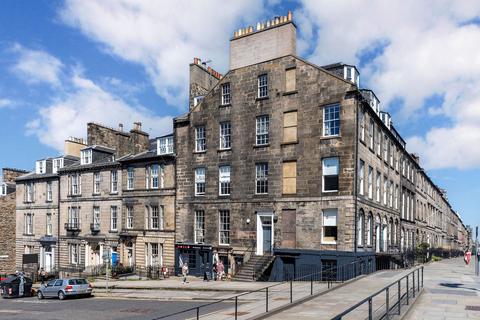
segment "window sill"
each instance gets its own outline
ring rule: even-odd
[[[322,193],[330,194],[337,193],[340,191],[338,190],[322,190]]]
[[[293,95],[298,93],[298,90],[294,90],[292,91],[285,92],[284,91],[283,96]]]
[[[270,98],[267,96],[265,97],[256,97],[255,100],[256,101],[268,100]]]
[[[227,247],[231,245],[229,244],[220,244],[219,242],[219,246]]]
[[[118,233],[118,230],[110,230],[107,232],[112,233]]]
[[[23,236],[30,236],[28,237],[32,236],[35,236],[35,234],[28,234],[24,233]]]
[[[270,144],[268,143],[266,144],[260,144],[256,145],[258,144],[253,145],[253,148],[265,148],[270,146]]]
[[[113,195],[118,195],[118,192],[111,192],[108,194]]]
[[[99,196],[102,194],[98,193],[92,193],[92,196]]]
[[[294,141],[284,142],[281,143],[281,147],[282,146],[290,145],[297,144],[300,142],[297,140]]]
[[[320,140],[324,140],[337,139],[342,138],[342,136],[340,135],[333,135],[331,136],[324,136],[320,137]]]
[[[193,154],[206,154],[207,150],[202,150],[204,151],[193,151]]]
[[[321,242],[322,245],[335,245],[338,243],[336,242]]]
[[[204,194],[195,194],[195,197],[203,197],[206,195]]]
[[[227,198],[231,196],[230,194],[219,194],[218,196],[223,198]]]
[[[224,149],[217,149],[217,153],[225,152],[228,151],[232,151],[232,148],[226,148]]]
[[[270,195],[267,193],[255,193],[254,196],[257,197],[265,197]]]
[[[221,108],[233,106],[231,105],[233,104],[229,103],[227,104],[220,104],[219,107]]]

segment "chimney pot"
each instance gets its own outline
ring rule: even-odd
[[[288,21],[292,21],[292,13],[289,9],[287,17],[288,19]]]
[[[136,130],[141,131],[142,123],[140,122],[134,122],[134,130]]]
[[[123,131],[123,125],[124,124],[120,123],[119,123],[118,127],[119,125],[119,129],[122,133]]]

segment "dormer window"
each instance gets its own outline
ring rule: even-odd
[[[57,173],[58,171],[58,169],[63,168],[64,164],[64,159],[62,158],[56,158],[58,159],[53,159],[53,173]]]
[[[92,162],[92,149],[88,149],[84,150],[81,150],[81,165],[91,164]]]
[[[204,97],[203,95],[201,96],[197,96],[193,98],[193,106],[197,106],[202,100],[203,102]]]
[[[345,80],[355,83],[358,87],[359,85],[359,74],[355,67],[353,66],[344,66],[344,79],[347,79]]]
[[[44,160],[40,160],[36,162],[36,173],[39,174],[44,174],[46,171],[46,161]]]
[[[173,136],[169,136],[167,137],[163,137],[158,139],[157,142],[157,154],[159,155],[168,154],[172,154],[173,152]]]

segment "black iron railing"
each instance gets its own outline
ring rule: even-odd
[[[368,310],[367,319],[389,319],[391,315],[401,315],[402,305],[409,305],[411,298],[415,298],[417,292],[419,292],[423,286],[423,277],[424,267],[422,266],[413,270],[406,275],[384,287],[331,319],[334,320],[339,320],[357,310],[364,305],[368,303]],[[373,303],[375,298],[380,297],[383,293],[385,296],[385,302],[383,303],[374,311]],[[365,314],[356,315],[356,318],[365,318]]]
[[[252,316],[258,316],[269,312],[274,309],[283,307],[295,302],[309,297],[339,285],[346,281],[365,274],[369,274],[375,271],[374,264],[369,265],[360,260],[357,260],[347,264],[324,269],[318,272],[268,286],[255,290],[183,310],[170,314],[158,317],[152,320],[156,320],[182,317],[198,319],[203,315],[214,316],[216,312],[231,312],[233,319],[238,319],[238,317],[247,313]]]

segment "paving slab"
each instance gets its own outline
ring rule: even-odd
[[[437,262],[425,265],[424,274],[424,286],[425,290],[404,318],[409,320],[426,319],[480,319],[480,279],[475,276],[473,259],[469,266],[466,266],[462,258],[456,258],[454,259],[447,259]],[[479,310],[468,310],[470,308]]]

